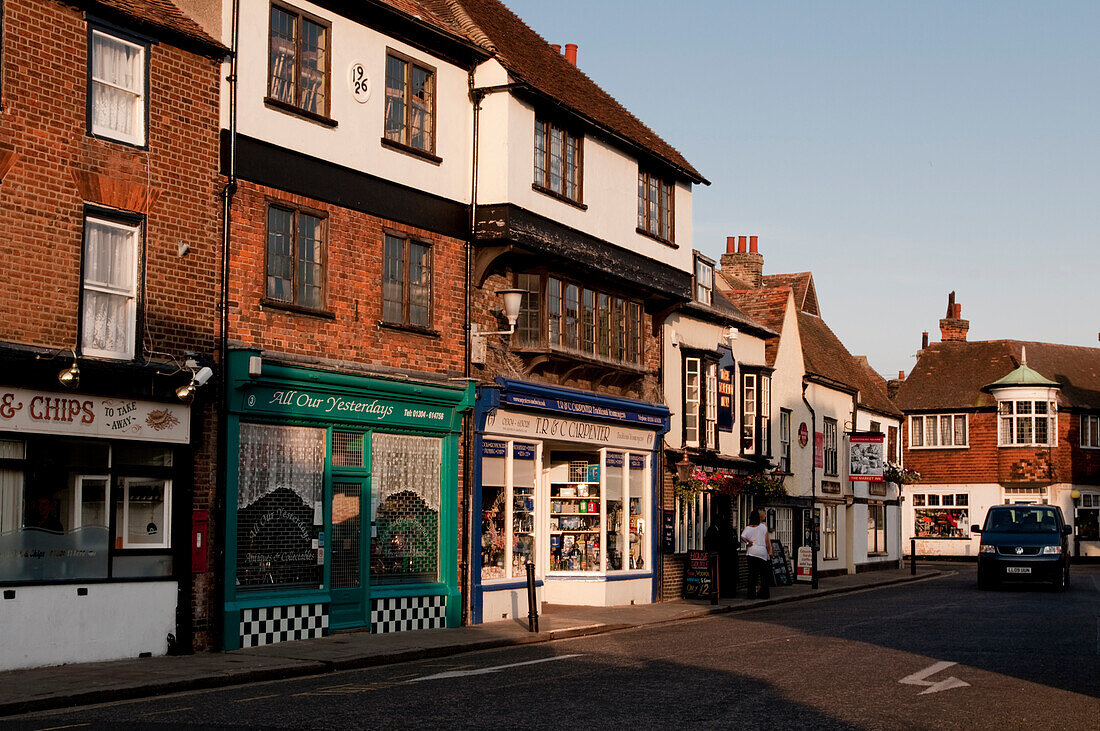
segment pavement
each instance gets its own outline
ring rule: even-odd
[[[271,680],[316,675],[352,669],[460,654],[472,651],[536,643],[676,622],[715,614],[753,610],[786,603],[927,579],[954,572],[921,566],[913,576],[908,567],[820,579],[817,590],[806,584],[771,588],[770,599],[727,598],[714,605],[706,601],[671,601],[652,604],[608,607],[582,607],[543,604],[538,633],[529,632],[527,619],[499,621],[461,628],[376,635],[364,631],[336,633],[321,639],[286,642],[256,648],[179,656],[165,656],[68,665],[0,672],[0,716]]]

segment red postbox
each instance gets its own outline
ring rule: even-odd
[[[194,510],[191,545],[192,551],[192,573],[204,573],[207,569],[207,554],[209,510]]]

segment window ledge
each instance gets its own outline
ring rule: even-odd
[[[149,144],[147,139],[140,142],[112,136],[99,132],[89,131],[88,135],[94,139],[102,141],[125,146],[136,150],[147,151],[150,149]]]
[[[577,208],[583,211],[588,211],[587,205],[539,184],[533,182],[532,189],[540,193],[556,199],[562,202]]]
[[[329,117],[312,112],[280,100],[268,96],[263,99],[265,106],[275,110],[297,116],[330,128],[334,128],[338,125],[337,121]]]
[[[388,147],[396,151],[401,152],[419,158],[436,165],[440,165],[443,161],[442,158],[430,152],[392,140],[386,137],[382,137],[380,141],[383,147]]]
[[[916,451],[948,450],[964,450],[969,448],[968,444],[964,445],[938,446],[913,446],[907,447],[911,450]]]
[[[285,311],[293,313],[307,315],[327,319],[335,319],[335,313],[330,311],[313,309],[290,303],[264,298],[260,300],[261,309],[266,308]]]
[[[441,333],[437,330],[430,328],[421,327],[399,323],[383,321],[379,321],[378,325],[383,328],[413,334],[437,338],[441,337]]]
[[[642,228],[639,227],[635,229],[637,233],[674,249],[678,249],[680,247],[671,240],[667,240],[649,232]]]
[[[1026,444],[998,444],[998,448],[1008,449],[1019,448],[1025,449],[1034,448],[1054,448],[1058,446],[1056,444],[1042,443],[1028,443]]]

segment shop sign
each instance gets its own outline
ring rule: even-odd
[[[883,448],[884,436],[880,434],[864,434],[852,433],[849,438],[849,481],[860,481],[883,482]]]
[[[815,432],[814,437],[814,463],[816,468],[824,468],[824,432]]]
[[[501,396],[502,403],[525,407],[545,409],[569,414],[643,424],[657,427],[665,426],[666,418],[619,409],[572,401],[556,399],[550,399],[527,395],[506,393]]]
[[[581,420],[559,418],[497,409],[487,414],[485,430],[494,434],[578,442],[593,446],[605,446],[652,451],[655,441],[655,432],[648,430],[610,424],[595,423]]]
[[[68,393],[44,392],[19,388],[0,388],[0,430],[84,437],[150,441],[186,444],[190,436],[189,407],[181,404],[170,404],[132,399],[95,397]]]
[[[802,422],[799,427],[798,432],[798,440],[800,447],[804,448],[808,442],[808,428],[806,423]]]
[[[675,551],[675,514],[673,510],[662,510],[663,526],[663,553],[672,555]]]
[[[733,430],[734,422],[735,366],[731,352],[724,352],[718,366],[718,375],[717,392],[718,396],[717,413],[717,428],[721,431],[729,432]]]
[[[796,573],[796,581],[812,581],[812,554],[813,550],[811,546],[804,545],[799,547],[797,554]]]
[[[707,551],[689,550],[687,554],[684,578],[683,594],[685,598],[709,598],[712,594],[717,592],[717,588],[711,568],[710,555]]]
[[[287,388],[255,387],[249,390],[244,400],[245,409],[250,412],[260,412],[288,417],[300,417],[360,423],[443,428],[449,428],[452,417],[452,409],[437,406],[418,404],[407,404],[375,398],[338,393]]]

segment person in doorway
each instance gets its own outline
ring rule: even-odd
[[[60,519],[54,509],[53,501],[48,496],[41,496],[34,499],[28,500],[28,509],[24,527],[31,527],[59,533],[64,532]]]
[[[748,598],[753,599],[757,598],[766,599],[770,597],[769,583],[771,548],[767,526],[761,522],[760,511],[754,509],[749,516],[749,525],[742,531],[741,540],[747,544],[748,572]],[[756,590],[759,581],[759,594]]]

